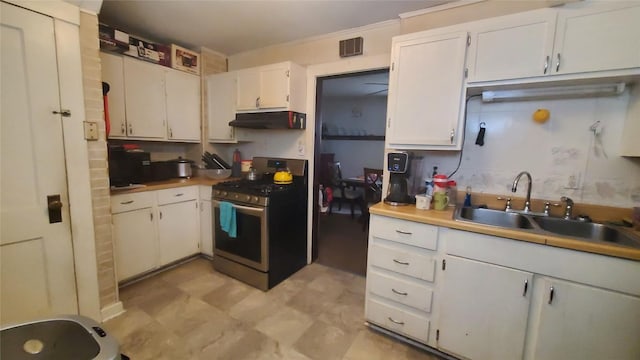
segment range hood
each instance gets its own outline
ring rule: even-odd
[[[234,127],[256,129],[306,129],[306,114],[290,111],[282,111],[278,112],[266,112],[244,113],[236,113],[236,119],[230,122],[229,125]]]

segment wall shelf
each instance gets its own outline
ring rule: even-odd
[[[323,133],[322,138],[324,140],[365,140],[384,141],[386,136],[382,135],[324,135]]]

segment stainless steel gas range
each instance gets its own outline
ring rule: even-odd
[[[307,241],[307,160],[253,157],[253,167],[264,176],[259,180],[241,180],[224,182],[212,186],[213,239],[214,249],[213,263],[215,269],[265,291],[276,285],[306,265]],[[273,175],[277,170],[288,168],[293,176],[291,184],[274,184]],[[235,234],[221,223],[221,214],[224,221],[229,221],[229,211],[235,212]]]

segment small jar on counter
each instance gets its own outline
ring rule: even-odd
[[[451,206],[455,207],[457,203],[457,184],[455,180],[449,180],[448,183],[447,191],[447,195],[449,198],[449,205],[451,208]]]

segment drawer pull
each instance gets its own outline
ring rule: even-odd
[[[120,204],[125,205],[130,204],[134,202],[134,200],[130,200],[128,201],[120,202]]]
[[[388,317],[389,320],[394,323],[400,325],[404,325],[405,323],[401,321],[394,320],[392,317]]]
[[[524,282],[524,287],[522,296],[526,296],[528,289],[528,280],[527,278]]]
[[[407,235],[412,235],[412,233],[410,232],[400,231],[402,230],[396,230],[397,233]]]
[[[554,288],[552,285],[549,290],[550,290],[549,295],[548,304],[552,304],[552,302],[554,298]]]
[[[183,193],[179,193],[174,195],[175,197],[179,197],[185,195]]]
[[[391,289],[393,293],[404,296],[407,296],[408,294],[409,293],[403,292],[398,291],[393,288]]]
[[[409,265],[409,262],[404,262],[394,259],[393,260],[394,262],[398,264],[405,265]]]

